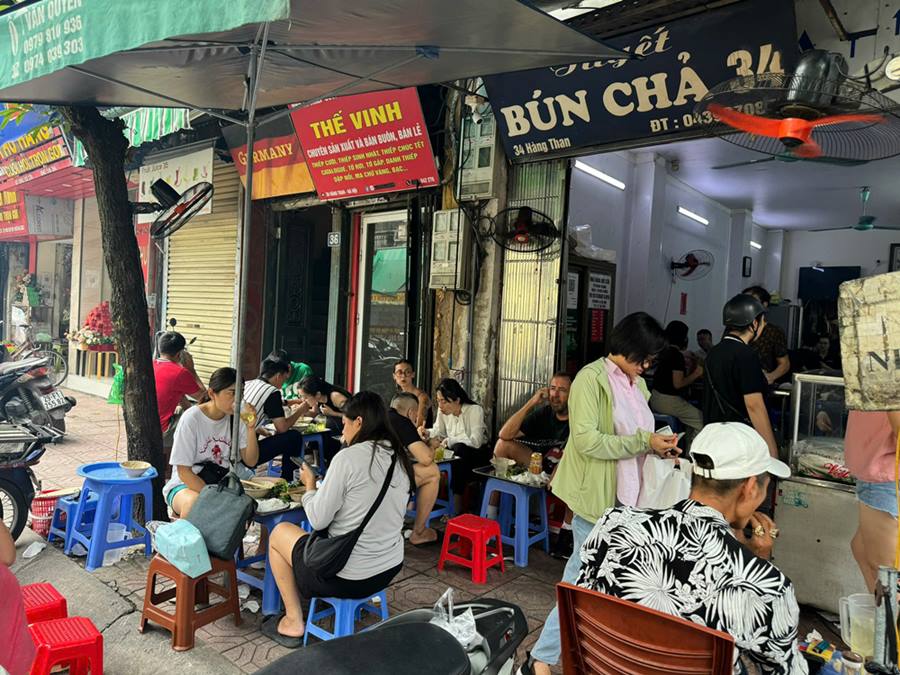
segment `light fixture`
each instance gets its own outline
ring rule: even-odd
[[[763,246],[759,243],[751,240],[750,243],[749,241],[751,247],[757,250],[762,250]]]
[[[709,220],[681,206],[677,206],[678,213],[684,216],[702,224],[706,226],[710,225],[709,224]]]
[[[814,270],[818,272],[825,272],[825,269],[822,267],[820,262],[817,261],[812,264],[811,269]]]
[[[624,191],[627,188],[625,183],[583,162],[576,160],[574,164],[575,168],[612,186]]]

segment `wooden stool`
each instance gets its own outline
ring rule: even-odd
[[[234,560],[226,561],[211,557],[212,571],[196,578],[188,577],[160,555],[156,555],[151,561],[148,571],[147,585],[139,630],[143,633],[148,619],[172,632],[172,645],[175,652],[193,649],[195,632],[198,628],[233,613],[236,627],[241,623],[235,564]],[[156,592],[156,576],[162,576],[175,582],[175,588]],[[209,603],[211,592],[221,597],[223,601],[199,611],[194,608],[199,603]],[[175,597],[175,613],[171,614],[157,606]],[[209,577],[222,573],[226,574],[225,586],[212,582]]]

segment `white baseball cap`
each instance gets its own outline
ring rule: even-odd
[[[691,446],[691,453],[694,458],[693,472],[703,477],[718,480],[733,480],[749,478],[765,473],[781,478],[788,478],[791,474],[789,466],[772,456],[764,439],[751,427],[742,423],[730,422],[707,424],[694,440]],[[697,455],[708,457],[713,468],[702,468],[700,464],[708,465],[704,460],[697,462]]]

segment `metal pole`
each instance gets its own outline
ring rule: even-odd
[[[895,665],[888,650],[889,631],[895,632],[897,628],[897,596],[898,570],[885,566],[880,566],[878,576],[878,583],[876,587],[876,612],[874,632],[874,661],[884,666],[891,666]],[[886,603],[891,602],[892,609],[893,625],[889,624],[887,620]]]
[[[262,31],[261,48],[254,44],[251,49],[247,88],[248,100],[247,139],[247,163],[242,216],[240,220],[239,240],[241,247],[241,258],[237,296],[238,310],[236,320],[234,363],[237,374],[235,389],[235,404],[237,409],[233,419],[232,438],[232,456],[239,459],[239,446],[243,385],[241,368],[245,343],[244,324],[246,317],[246,291],[249,261],[250,228],[252,216],[252,202],[254,157],[253,148],[255,143],[256,127],[255,116],[259,76],[265,53],[269,27],[267,22]],[[248,433],[254,433],[253,429],[248,429]]]

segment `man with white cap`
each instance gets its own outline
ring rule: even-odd
[[[581,550],[582,566],[577,585],[631,601],[729,634],[735,638],[734,673],[753,672],[782,675],[801,675],[809,672],[797,646],[799,611],[792,584],[769,560],[778,531],[773,521],[756,510],[764,500],[771,476],[789,478],[790,467],[771,456],[766,442],[753,428],[738,422],[708,424],[695,438],[691,452],[695,464],[690,497],[668,509],[653,510],[624,507],[611,508],[599,520]]]

